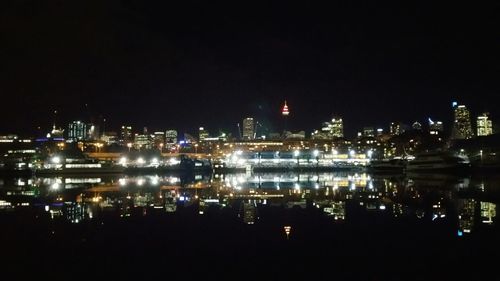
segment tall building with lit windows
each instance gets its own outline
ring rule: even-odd
[[[166,148],[170,149],[174,147],[177,143],[178,139],[178,134],[176,130],[170,129],[172,130],[166,130],[165,135],[165,142]]]
[[[68,139],[74,141],[78,141],[85,140],[87,137],[87,126],[84,122],[78,121],[72,121],[68,126]]]
[[[209,137],[209,135],[208,131],[203,128],[205,127],[200,127],[199,130],[199,141],[202,142],[207,138]]]
[[[252,118],[247,118],[243,119],[243,133],[242,135],[244,140],[253,140],[255,137],[255,130],[254,119]]]
[[[471,121],[471,116],[470,112],[465,105],[459,105],[456,103],[454,103],[454,121],[452,135],[452,139],[469,139],[473,137],[473,133]]]
[[[492,120],[489,119],[489,114],[487,113],[483,113],[483,114],[477,117],[477,136],[487,136],[493,134]]]
[[[396,136],[402,134],[404,132],[403,125],[402,126],[401,122],[391,122],[390,127],[390,135],[392,136]]]
[[[121,128],[120,135],[120,141],[124,143],[127,143],[132,141],[133,139],[132,131],[132,127],[130,126],[123,125]]]
[[[344,134],[343,127],[343,119],[340,117],[333,117],[331,121],[322,123],[324,124],[321,130],[323,134],[327,135],[330,138],[343,138]]]
[[[433,121],[430,117],[429,119],[429,133],[432,135],[440,135],[442,134],[444,130],[444,126],[442,121]]]

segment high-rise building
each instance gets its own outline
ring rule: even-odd
[[[139,135],[140,134],[135,134],[134,141],[134,147],[137,149],[151,149],[152,145],[151,137],[148,135],[143,134]]]
[[[243,139],[248,140],[253,140],[255,137],[255,132],[254,119],[252,118],[246,118],[244,119],[243,120]]]
[[[72,121],[68,126],[68,138],[69,140],[78,141],[85,140],[87,137],[87,125],[84,123],[80,121]]]
[[[375,135],[375,129],[372,127],[364,127],[363,129],[362,136],[365,137],[374,137]]]
[[[483,113],[483,114],[477,117],[477,136],[487,136],[493,134],[493,131],[492,120],[489,119],[489,114],[487,113]]]
[[[154,147],[158,149],[162,149],[165,144],[165,133],[161,131],[156,131],[158,132],[154,132],[153,137],[153,139]]]
[[[132,141],[132,128],[133,127],[124,125],[121,127],[120,136],[120,141],[124,143],[127,143]]]
[[[176,130],[166,130],[165,135],[165,144],[167,149],[171,149],[172,148],[177,144],[178,139],[178,134]]]
[[[324,122],[323,125],[322,130],[321,128],[322,133],[330,138],[343,138],[344,135],[343,130],[343,119],[340,117],[335,117],[329,122]]]
[[[402,134],[404,132],[403,125],[399,122],[391,122],[390,127],[390,135],[395,136]]]
[[[439,135],[443,133],[444,129],[444,127],[443,122],[439,121],[433,121],[430,117],[429,120],[429,133],[432,135]]]
[[[208,131],[203,128],[205,127],[200,127],[199,130],[199,141],[202,142],[207,138],[209,137],[209,135]]]
[[[470,112],[465,105],[457,105],[454,102],[454,120],[452,136],[453,139],[469,139],[473,137],[473,133],[472,129]]]

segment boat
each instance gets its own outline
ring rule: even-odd
[[[369,164],[367,166],[368,170],[372,171],[373,172],[387,172],[402,173],[404,170],[406,166],[407,162],[407,160],[400,158],[394,158],[392,159],[387,159],[371,160]]]
[[[437,152],[426,152],[416,155],[414,160],[408,162],[406,167],[406,171],[410,172],[419,171],[450,171],[450,172],[467,170],[472,166],[467,156],[452,152],[443,152],[439,151]]]

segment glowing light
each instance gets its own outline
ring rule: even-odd
[[[137,160],[137,163],[142,164],[146,163],[145,162],[145,160],[141,157],[140,156]]]
[[[159,180],[157,176],[155,178],[154,176],[151,180],[151,184],[154,185],[158,185],[159,184]]]
[[[289,239],[289,236],[291,232],[292,227],[290,226],[284,226],[284,230],[287,236],[287,239]]]
[[[156,165],[158,165],[159,161],[157,158],[153,158],[151,161],[151,164]]]
[[[319,151],[318,150],[314,150],[313,153],[314,157],[318,157],[319,153]]]
[[[55,157],[52,157],[51,162],[55,164],[57,164],[61,163],[61,158],[57,156],[53,156]]]
[[[372,150],[368,150],[367,155],[370,159],[373,155],[373,151]]]
[[[119,181],[120,186],[125,186],[126,184],[126,179],[125,178],[121,178],[117,181]]]
[[[55,184],[54,182],[51,186],[51,189],[56,190],[58,190],[60,188],[60,184],[56,182]]]
[[[142,186],[144,184],[145,180],[141,178],[142,179],[138,179],[137,181],[137,185],[139,186]]]
[[[282,114],[283,116],[287,116],[289,115],[289,111],[286,100],[282,109]]]
[[[295,150],[294,152],[294,156],[297,157],[300,155],[300,151],[299,150]]]
[[[127,158],[125,157],[121,157],[119,161],[119,164],[122,165],[126,165],[127,161]]]

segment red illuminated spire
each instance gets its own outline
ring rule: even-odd
[[[289,110],[286,102],[286,100],[282,109],[282,115],[284,116],[288,116],[289,114]]]

